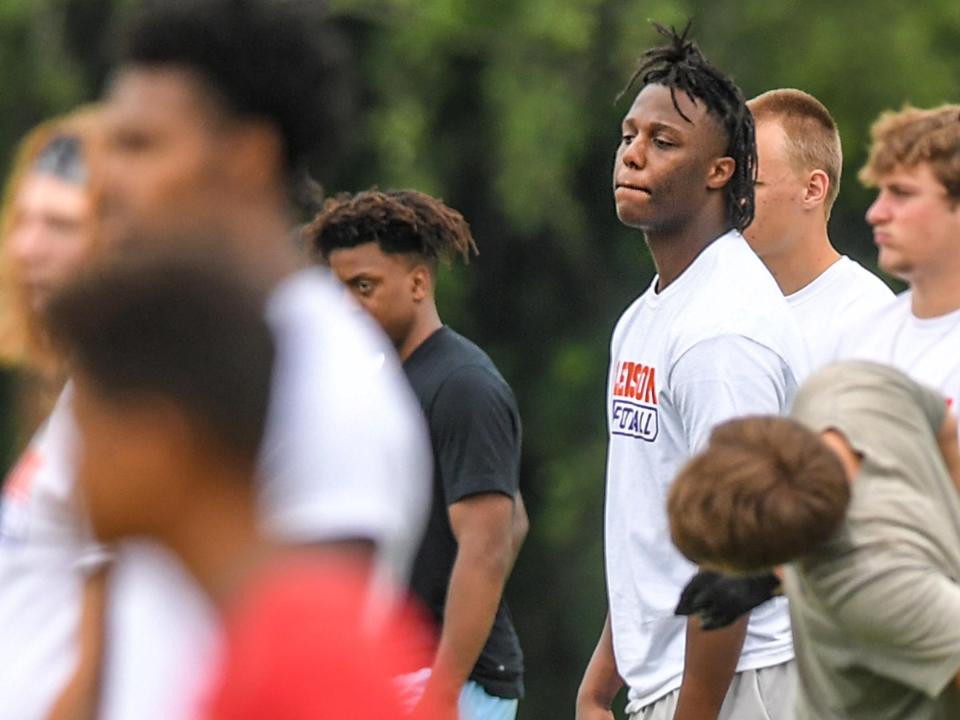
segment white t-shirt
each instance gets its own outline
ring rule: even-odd
[[[887,285],[874,274],[846,256],[842,256],[819,276],[805,287],[786,297],[809,350],[812,371],[828,363],[836,353],[836,346],[844,327],[890,302],[894,295]]]
[[[890,365],[902,371],[915,380],[942,392],[955,413],[960,409],[960,309],[935,318],[917,318],[911,311],[912,293],[907,290],[882,307],[864,317],[857,323],[847,327],[838,345],[837,359],[863,359]]]
[[[277,357],[262,457],[264,523],[268,532],[284,541],[305,543],[340,538],[368,538],[377,542],[381,568],[395,580],[405,578],[420,539],[430,502],[431,452],[421,412],[384,337],[325,270],[310,269],[291,277],[273,292],[266,312],[277,341]],[[194,716],[217,645],[217,628],[211,606],[171,554],[150,543],[129,543],[120,551],[111,583],[108,610],[108,647],[101,717],[113,720],[178,720]]]
[[[747,414],[784,413],[807,366],[806,349],[786,302],[772,277],[738,232],[731,231],[708,246],[683,274],[660,293],[655,292],[657,279],[622,315],[613,334],[607,400],[609,436],[605,523],[605,560],[614,651],[619,673],[629,687],[627,712],[635,712],[680,686],[684,662],[686,619],[673,615],[681,591],[696,570],[671,544],[665,506],[668,489],[681,465],[705,443],[713,426],[725,420]],[[788,661],[793,655],[786,602],[778,599],[753,611],[738,670],[766,667]]]
[[[74,429],[67,407],[69,392],[65,390],[48,420],[44,423],[6,479],[0,511],[0,717],[4,720],[28,720],[46,718],[54,701],[76,663],[76,635],[82,599],[82,574],[76,569],[79,563],[95,563],[102,558],[100,547],[93,543],[79,512],[73,491],[71,451],[75,444]]]

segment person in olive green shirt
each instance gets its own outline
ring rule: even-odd
[[[893,368],[866,362],[832,364],[811,377],[798,392],[789,418],[757,417],[735,420],[715,428],[708,447],[680,472],[668,500],[673,540],[691,560],[723,573],[754,574],[780,565],[791,614],[800,681],[796,720],[895,720],[943,720],[960,717],[960,455],[957,444],[957,422],[942,396],[925,388]],[[732,597],[722,598],[715,585],[686,603],[696,612],[714,613]]]

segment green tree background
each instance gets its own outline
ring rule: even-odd
[[[609,335],[620,312],[650,281],[653,270],[641,236],[619,225],[613,211],[610,176],[620,119],[631,98],[614,103],[643,49],[658,41],[648,18],[679,26],[694,18],[694,34],[709,58],[736,78],[748,97],[773,87],[797,87],[813,93],[831,109],[840,127],[845,149],[845,178],[831,224],[832,239],[841,250],[870,265],[875,255],[863,215],[871,197],[854,179],[865,157],[870,122],[882,110],[910,103],[925,106],[960,100],[960,2],[944,0],[910,4],[888,0],[743,0],[736,2],[665,0],[514,0],[510,3],[457,0],[330,0],[335,22],[342,34],[342,113],[353,132],[319,177],[328,191],[413,187],[442,197],[470,220],[482,254],[468,268],[453,268],[441,279],[440,304],[444,320],[488,349],[517,393],[525,423],[523,479],[533,529],[507,589],[527,658],[527,697],[520,709],[525,718],[570,717],[578,681],[601,627],[605,609],[602,557],[602,516],[605,443],[604,394]],[[99,96],[106,81],[119,17],[133,0],[0,0],[0,168],[7,169],[16,141],[36,122]]]

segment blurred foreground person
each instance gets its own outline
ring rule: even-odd
[[[385,607],[386,622],[369,623],[367,566],[334,550],[291,551],[265,542],[258,527],[257,489],[258,455],[270,400],[274,341],[263,315],[263,296],[243,284],[229,263],[174,257],[108,264],[68,285],[54,300],[49,310],[52,329],[74,371],[74,409],[78,430],[77,483],[98,539],[113,543],[135,536],[154,538],[175,552],[226,620],[220,660],[202,717],[231,719],[402,718],[394,676],[414,663],[414,626]],[[422,707],[422,718],[437,718]]]
[[[692,39],[662,30],[668,44],[648,50],[633,80],[641,87],[625,117],[612,175],[617,215],[626,226],[642,231],[658,272],[649,287],[621,316],[613,333],[607,391],[609,440],[605,510],[605,559],[610,612],[581,684],[576,705],[579,720],[612,720],[611,702],[624,682],[628,687],[627,716],[633,720],[777,719],[790,716],[794,677],[789,621],[784,601],[773,601],[721,633],[704,632],[697,617],[687,622],[672,613],[679,594],[697,570],[671,546],[664,501],[677,469],[705,443],[714,425],[742,414],[785,412],[806,369],[806,353],[800,332],[775,281],[740,233],[753,218],[756,153],[753,121],[737,84],[708,62]]]
[[[758,164],[755,217],[743,234],[772,273],[792,310],[809,349],[813,369],[828,361],[845,326],[893,300],[893,293],[879,278],[853,260],[836,252],[828,234],[828,220],[840,188],[842,153],[840,138],[835,122],[827,109],[813,96],[796,89],[776,89],[764,93],[747,102],[756,124]]]
[[[866,185],[878,188],[878,196],[866,213],[879,249],[878,263],[882,269],[908,283],[911,287],[889,304],[848,328],[839,348],[839,357],[877,361],[899,368],[913,378],[943,393],[955,413],[960,399],[960,105],[953,104],[927,110],[906,107],[899,112],[884,112],[873,125],[869,159],[859,175]]]
[[[894,368],[860,361],[834,364],[814,375],[799,391],[791,413],[793,419],[757,417],[731,421],[714,429],[708,447],[691,461],[677,477],[668,499],[672,538],[689,559],[725,573],[757,573],[787,562],[783,574],[790,606],[800,678],[797,720],[848,718],[852,720],[943,720],[960,717],[960,460],[956,420],[947,410],[942,396],[921,386]],[[725,612],[716,602],[703,603],[692,598],[693,612]]]
[[[423,420],[392,351],[376,326],[356,309],[326,271],[300,268],[301,258],[292,239],[294,188],[307,161],[334,141],[327,89],[332,80],[323,33],[311,22],[317,3],[220,0],[166,0],[145,5],[133,24],[107,100],[111,119],[108,142],[107,225],[125,252],[133,254],[184,237],[231,262],[267,294],[266,317],[275,335],[277,354],[259,476],[261,523],[274,541],[298,545],[320,545],[365,560],[378,586],[405,581],[421,535],[429,502],[430,452]],[[216,619],[208,603],[173,557],[154,544],[122,544],[108,601],[109,639],[103,689],[103,717],[172,720],[191,715],[215,643]]]
[[[501,595],[528,525],[519,490],[521,423],[513,392],[484,351],[442,323],[434,300],[438,265],[459,256],[466,262],[477,249],[464,217],[434,198],[415,191],[367,192],[330,200],[306,232],[313,253],[329,266],[392,340],[427,418],[434,452],[434,492],[427,532],[418,552],[411,582],[413,593],[429,608],[442,632],[433,666],[407,678],[413,697],[426,687],[426,694],[452,710],[458,703],[462,720],[514,719],[523,690],[521,649],[508,608]]]
[[[4,483],[0,520],[0,718],[12,720],[84,717],[92,711],[102,640],[105,554],[91,539],[73,488],[69,457],[75,431],[67,410],[69,391],[53,406],[64,385],[65,371],[61,359],[51,346],[43,314],[53,293],[100,250],[95,216],[99,203],[98,169],[101,156],[100,112],[88,109],[43,125],[31,132],[21,145],[5,199],[2,223],[2,304],[0,352],[26,379],[22,417],[26,426],[36,432]]]

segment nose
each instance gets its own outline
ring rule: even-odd
[[[645,146],[639,137],[632,139],[629,145],[623,146],[620,158],[622,163],[631,170],[638,170],[645,166],[646,158]]]
[[[35,263],[41,259],[46,249],[46,245],[43,231],[36,222],[24,221],[20,226],[14,229],[9,240],[11,253],[16,262],[21,265],[27,265]]]
[[[886,201],[885,194],[881,191],[867,210],[865,217],[866,220],[872,227],[889,221],[890,213],[889,205]]]

